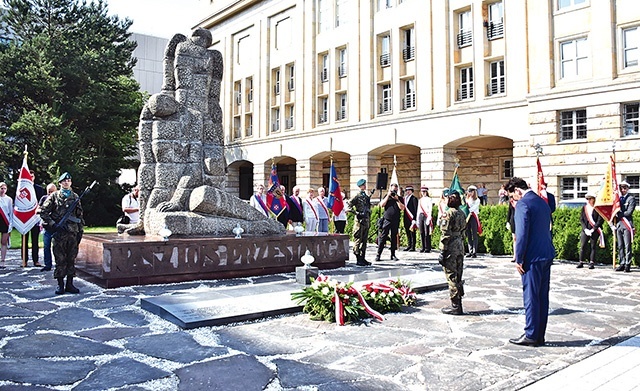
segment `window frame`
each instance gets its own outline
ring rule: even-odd
[[[474,98],[474,83],[473,66],[469,65],[458,68],[458,81],[456,99],[458,101],[464,101],[469,100]],[[464,90],[468,91],[463,94]],[[467,81],[463,81],[463,79],[467,79]]]
[[[638,67],[640,64],[640,26],[634,26],[621,29],[621,36],[622,64],[622,68],[625,69],[633,67]],[[627,44],[627,33],[633,31],[635,34],[635,42],[632,42],[636,45],[629,47]],[[633,51],[635,59],[630,61],[628,58],[628,53]]]
[[[589,77],[591,74],[590,68],[591,64],[591,60],[589,56],[589,42],[587,37],[578,37],[565,40],[559,42],[559,74],[561,80],[571,80],[585,78]],[[569,75],[566,72],[569,68],[565,66],[570,64],[572,63],[573,73]],[[583,65],[586,67],[588,74],[583,74],[579,72]],[[584,44],[584,48],[586,55],[582,56],[578,53],[583,49],[582,44]],[[569,45],[574,50],[564,50],[565,46],[569,49]],[[565,54],[567,55],[571,54],[573,56],[565,58]],[[586,64],[584,65],[582,61],[586,61]]]
[[[579,108],[581,109],[563,110],[559,112],[558,120],[559,126],[559,142],[569,141],[586,140],[588,131],[587,124],[588,118],[586,108]],[[564,115],[571,113],[571,123],[565,123],[565,119],[569,119]],[[581,113],[584,112],[584,116],[578,116],[578,113]],[[584,133],[584,137],[578,137],[583,133]],[[571,134],[571,137],[566,137],[569,133]],[[580,122],[581,118],[585,121]],[[585,129],[579,129],[583,127]]]
[[[403,85],[404,91],[402,104],[403,110],[414,109],[416,108],[416,96],[415,79],[411,78],[404,81]]]
[[[584,199],[584,198],[589,190],[588,178],[585,176],[566,176],[560,178],[560,200],[569,200]],[[569,180],[573,183],[569,186]]]
[[[380,85],[380,92],[379,109],[378,113],[383,114],[392,113],[392,88],[391,83],[385,83]]]
[[[622,104],[622,108],[621,113],[622,117],[621,119],[622,137],[629,137],[638,136],[640,133],[640,102],[627,102]],[[633,125],[633,130],[629,131],[628,128],[628,124],[630,121]],[[628,109],[631,106],[635,106],[635,110],[632,111]]]
[[[457,13],[458,23],[458,32],[456,37],[457,43],[458,48],[461,48],[471,46],[473,41],[473,32],[472,27],[473,27],[471,10],[465,10]]]
[[[504,59],[498,59],[500,60],[490,61],[489,64],[489,84],[487,90],[487,95],[489,96],[502,95],[506,93],[506,76],[505,72]],[[496,73],[494,76],[494,64],[496,67]],[[494,93],[494,83],[497,87]]]

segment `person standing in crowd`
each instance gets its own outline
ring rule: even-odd
[[[343,206],[341,212],[337,215],[333,215],[334,224],[336,233],[344,234],[347,221],[347,213],[346,215],[347,208],[345,204],[345,198],[346,196],[344,192],[341,192],[342,200],[338,201],[337,199],[333,202],[342,202]]]
[[[616,229],[619,265],[615,270],[618,271],[630,272],[632,260],[632,251],[634,227],[632,216],[636,206],[636,202],[634,196],[628,193],[630,187],[628,181],[622,181],[619,185],[621,195],[620,200],[620,210],[617,214],[617,220]]]
[[[39,237],[41,228],[40,224],[35,224],[31,229],[22,236],[22,240],[27,244],[29,243],[29,236],[31,240],[31,256],[34,267],[39,267],[43,266],[39,262]],[[35,171],[29,170],[32,177],[36,199],[39,200],[46,195],[45,189],[40,185],[35,182]],[[21,247],[22,267],[27,267],[28,257],[28,245],[24,245]]]
[[[588,252],[590,248],[590,254],[589,269],[594,269],[595,265],[595,257],[598,244],[602,247],[604,247],[604,239],[603,232],[601,228],[604,222],[604,220],[600,214],[594,209],[595,201],[595,195],[591,193],[587,193],[585,197],[588,203],[582,208],[580,219],[582,230],[580,240],[580,247],[579,262],[576,268],[582,268]]]
[[[499,204],[506,204],[508,201],[509,203],[509,198],[508,193],[504,187],[504,184],[501,184],[500,190],[498,192]]]
[[[5,182],[0,182],[0,253],[1,257],[0,268],[5,268],[5,262],[8,246],[10,234],[12,229],[13,215],[13,202],[11,198],[6,195],[7,185]]]
[[[466,225],[466,217],[463,211],[459,209],[461,205],[461,197],[457,191],[452,191],[447,197],[447,208],[439,219],[439,224],[441,231],[439,263],[442,265],[448,284],[451,303],[451,307],[446,307],[441,310],[443,314],[458,315],[463,315],[462,298],[464,294],[462,275],[463,271],[464,249],[463,235]]]
[[[318,213],[315,199],[315,189],[309,188],[307,194],[307,198],[304,200],[303,205],[304,216],[306,229],[307,232],[318,232]]]
[[[288,202],[284,202],[284,207],[281,212],[277,217],[277,221],[279,221],[284,227],[286,230],[289,220],[289,211]],[[280,185],[280,191],[283,198],[284,196],[284,201],[288,201],[288,197],[286,193],[286,188],[284,185]]]
[[[418,207],[418,200],[414,194],[414,190],[412,186],[406,186],[404,196],[404,200],[405,208],[403,218],[404,226],[408,241],[408,247],[403,251],[415,251],[416,243],[416,230],[418,227],[417,221]]]
[[[370,224],[371,207],[370,196],[366,191],[366,179],[361,179],[356,183],[360,190],[349,202],[350,209],[355,215],[353,230],[354,243],[353,250],[357,260],[356,265],[361,266],[368,266],[372,264],[365,259],[366,249],[368,239]]]
[[[480,183],[477,188],[477,195],[480,200],[482,206],[483,205],[487,205],[488,203],[488,197],[487,190],[484,183]]]
[[[266,217],[269,217],[269,210],[267,206],[267,201],[266,196],[264,193],[265,188],[263,184],[258,184],[256,188],[256,193],[251,197],[250,201],[250,205],[260,212]]]
[[[84,222],[83,217],[83,211],[80,201],[76,204],[74,209],[70,210],[74,203],[79,197],[71,188],[72,179],[69,173],[65,172],[59,179],[61,189],[51,194],[42,207],[41,216],[45,228],[53,233],[53,252],[56,263],[53,277],[59,282],[55,294],[74,293],[79,293],[79,289],[72,284],[75,276],[75,261],[78,251],[78,245],[83,233]],[[71,212],[66,222],[61,222],[67,211]],[[64,281],[66,276],[66,286]]]
[[[481,227],[479,219],[479,209],[481,202],[477,194],[477,190],[476,186],[472,185],[467,188],[467,196],[466,200],[469,210],[469,214],[466,229],[466,234],[469,250],[469,256],[473,258],[477,258],[477,252],[480,228]]]
[[[293,227],[297,224],[302,224],[304,220],[303,215],[303,210],[302,201],[299,195],[300,191],[300,187],[296,185],[292,190],[292,194],[287,197],[287,204],[289,213],[288,215],[289,221]]]
[[[529,188],[523,179],[514,176],[505,186],[510,195],[518,202],[515,210],[516,256],[516,269],[521,276],[523,288],[523,299],[525,311],[525,322],[524,332],[520,337],[508,340],[516,345],[537,346],[544,345],[549,305],[550,275],[551,267],[555,253],[549,228],[551,221],[551,214],[549,206],[545,201]]]
[[[512,258],[511,262],[516,262],[515,253],[515,245],[516,241],[515,228],[515,209],[517,202],[513,197],[509,197],[509,201],[507,215],[507,219],[506,228],[511,232],[512,236],[513,260]]]
[[[316,204],[316,210],[318,214],[318,232],[324,232],[328,233],[329,229],[328,230],[329,216],[330,216],[329,211],[327,205],[328,200],[325,196],[325,192],[324,187],[318,187],[318,195],[315,200]]]
[[[48,230],[44,230],[43,236],[44,254],[44,266],[40,271],[51,271],[53,266],[51,249],[52,233]],[[47,194],[40,198],[39,202],[38,213],[40,213],[45,202],[53,192],[57,191],[57,187],[54,183],[50,183],[46,188]]]
[[[122,199],[121,204],[122,210],[125,214],[130,219],[129,224],[137,224],[139,220],[140,211],[140,207],[138,199],[139,193],[139,187],[135,186],[129,194],[125,195]]]
[[[431,243],[431,234],[433,229],[432,214],[432,200],[429,195],[428,187],[422,185],[421,190],[421,198],[419,199],[418,210],[418,216],[417,220],[421,241],[421,253],[430,253],[432,248]]]
[[[380,203],[380,207],[384,208],[382,227],[378,240],[378,247],[376,261],[380,261],[381,254],[385,246],[386,241],[390,239],[391,243],[390,247],[391,255],[390,259],[393,261],[397,261],[398,259],[395,254],[398,244],[397,239],[401,214],[405,208],[402,197],[398,193],[398,184],[390,184],[390,190],[385,196]]]

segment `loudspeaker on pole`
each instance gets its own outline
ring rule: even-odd
[[[388,173],[384,172],[382,172],[377,174],[376,189],[378,190],[382,190],[387,188],[388,177]]]

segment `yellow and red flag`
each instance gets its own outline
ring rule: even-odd
[[[620,209],[620,195],[616,176],[615,157],[612,153],[610,156],[609,164],[604,176],[603,182],[601,187],[597,194],[594,209],[607,221],[612,222],[617,213]]]

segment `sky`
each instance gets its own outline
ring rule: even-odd
[[[188,36],[193,26],[208,15],[210,4],[209,0],[105,0],[108,5],[109,14],[117,15],[121,18],[127,17],[133,21],[130,32],[146,34],[166,38],[170,38],[178,32]]]

